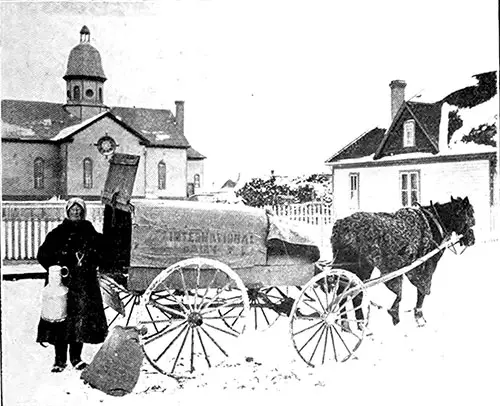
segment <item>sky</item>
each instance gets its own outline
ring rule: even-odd
[[[107,80],[105,84],[105,103],[110,106],[163,108],[175,111],[175,100],[185,100],[185,135],[192,146],[206,157],[206,186],[219,186],[229,178],[248,178],[268,175],[272,169],[278,175],[296,176],[330,171],[324,162],[337,151],[373,127],[387,128],[390,120],[390,80],[406,80],[406,99],[437,101],[452,91],[469,84],[472,75],[498,69],[498,5],[496,0],[420,0],[362,0],[346,2],[310,0],[187,1],[152,2],[1,2],[1,95],[3,99],[36,100],[65,103],[65,83],[63,79],[70,50],[79,43],[79,31],[84,24],[91,30],[91,44],[99,50]]]

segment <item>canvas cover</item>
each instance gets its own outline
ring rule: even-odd
[[[132,228],[131,267],[166,267],[183,259],[201,257],[217,259],[231,267],[239,267],[266,263],[266,241],[268,221],[265,211],[247,207],[182,201],[144,201],[134,202],[135,209]]]
[[[300,227],[279,218],[263,210],[240,205],[228,205],[178,201],[144,201],[134,202],[135,209],[132,228],[131,267],[159,267],[164,268],[183,259],[198,257],[212,258],[220,261],[233,268],[248,267],[268,264],[269,247],[273,242],[280,241],[296,246],[312,247],[314,252],[311,256],[311,263],[319,258],[319,251],[313,238]]]
[[[296,245],[310,246],[317,247],[318,243],[317,239],[311,226],[307,224],[298,222],[292,222],[285,218],[277,216],[268,212],[269,222],[269,230],[267,238],[268,241],[275,239],[281,241]]]

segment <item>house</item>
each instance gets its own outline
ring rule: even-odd
[[[498,141],[497,125],[499,106],[497,88],[497,72],[488,72],[474,76],[474,84],[456,91],[437,101],[427,103],[405,100],[404,90],[406,85],[405,81],[397,80],[391,82],[391,123],[388,129],[377,128],[371,129],[331,156],[326,162],[332,172],[333,201],[336,218],[344,217],[356,211],[377,211],[388,212],[417,203],[443,202],[450,201],[450,196],[463,197],[468,196],[475,210],[476,226],[476,237],[486,240],[495,229],[496,209],[499,195],[497,163]]]
[[[99,51],[90,44],[90,31],[85,25],[80,32],[80,43],[71,50],[63,78],[66,82],[66,100],[64,104],[41,101],[1,100],[2,133],[2,200],[45,200],[55,196],[63,197],[80,196],[90,200],[100,198],[109,166],[109,158],[116,152],[138,155],[140,159],[133,194],[134,198],[155,198],[184,199],[203,187],[205,157],[191,146],[184,134],[184,101],[176,101],[175,115],[170,110],[128,107],[114,107],[105,105],[104,93],[106,80]]]

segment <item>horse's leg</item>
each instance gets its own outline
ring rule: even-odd
[[[402,297],[402,276],[400,276],[385,282],[385,284],[389,290],[396,294],[396,298],[388,312],[392,318],[394,326],[400,322],[399,311],[399,305],[401,301]]]
[[[416,322],[419,327],[421,327],[425,326],[426,322],[425,318],[424,318],[422,309],[424,300],[426,295],[424,291],[423,293],[422,291],[417,289],[417,299],[416,306],[414,309],[414,315]]]
[[[417,289],[417,301],[414,310],[414,316],[417,324],[420,328],[425,325],[426,321],[424,317],[422,308],[425,297],[430,294],[432,278],[434,272],[441,255],[437,254],[436,257],[432,258],[420,267],[415,268],[415,269],[407,274],[409,280]]]
[[[363,282],[369,279],[374,268],[365,258],[360,258],[355,269],[348,269],[357,275]],[[357,321],[364,322],[365,317],[362,306],[363,296],[362,292],[352,297],[352,303],[354,310],[355,316]],[[347,319],[347,315],[345,311],[340,315],[343,319]],[[344,298],[340,304],[344,305],[346,301]],[[348,324],[347,321],[343,320],[343,325]],[[356,327],[360,326],[356,322]]]

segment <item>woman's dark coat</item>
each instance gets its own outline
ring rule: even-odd
[[[103,236],[95,230],[91,222],[85,220],[73,221],[66,219],[62,223],[49,233],[39,249],[37,257],[40,264],[46,269],[53,265],[67,266],[70,275],[62,280],[68,288],[67,318],[64,322],[52,323],[41,319],[38,328],[37,342],[47,342],[53,344],[57,342],[72,342],[99,343],[103,342],[107,334],[107,325],[97,274],[97,267],[103,264],[105,250]]]

